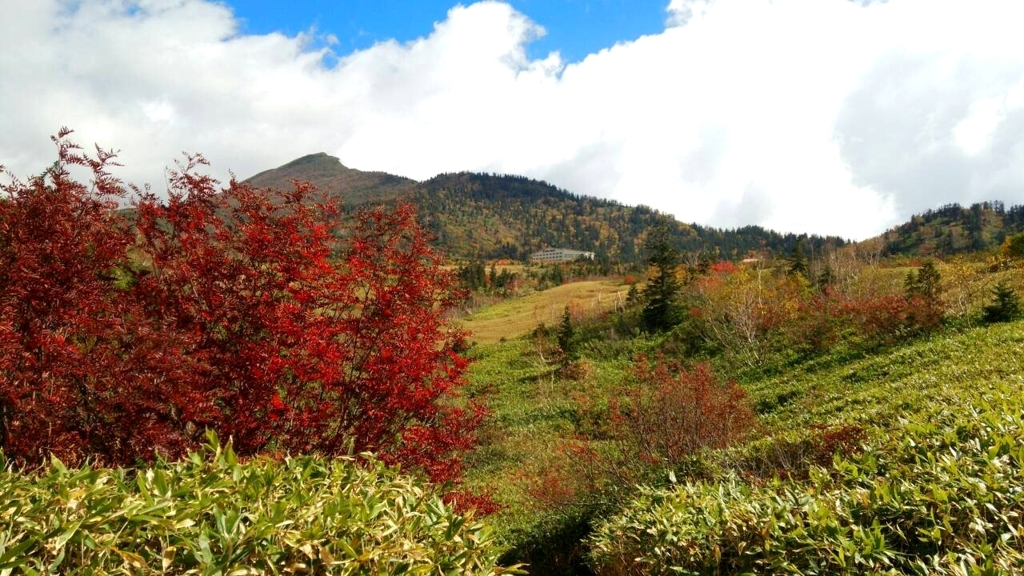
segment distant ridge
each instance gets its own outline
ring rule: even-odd
[[[337,157],[322,152],[304,156],[276,168],[261,172],[244,181],[258,187],[280,189],[290,189],[292,180],[308,181],[326,193],[336,196],[342,200],[344,205],[355,206],[375,202],[386,202],[411,192],[418,183],[414,180],[381,172],[366,172],[345,167]]]
[[[1024,231],[1024,205],[1012,205],[1008,207],[1001,201],[986,201],[972,204],[968,207],[953,203],[912,216],[909,220],[866,242],[882,241],[883,253],[890,256],[923,257],[946,256],[990,250],[1000,246],[1006,236]]]
[[[754,225],[727,230],[680,222],[671,216],[645,206],[626,206],[614,201],[570,193],[548,183],[521,176],[471,173],[445,173],[420,183],[410,179],[381,172],[366,172],[345,167],[337,158],[322,152],[301,157],[277,168],[260,173],[244,181],[259,187],[289,189],[293,180],[306,181],[341,199],[344,207],[356,208],[361,205],[387,203],[401,199],[416,205],[421,223],[435,237],[435,245],[450,257],[458,259],[487,259],[508,258],[524,260],[534,251],[553,246],[594,252],[599,260],[640,261],[644,255],[643,247],[648,231],[655,226],[668,226],[679,248],[690,252],[703,251],[720,258],[739,259],[751,253],[788,253],[796,243],[797,234],[780,234]],[[805,243],[806,248],[813,250],[846,244],[841,238],[812,236]]]

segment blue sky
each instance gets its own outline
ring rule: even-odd
[[[444,20],[449,10],[459,3],[455,0],[294,0],[286,3],[279,0],[226,0],[242,23],[241,33],[263,34],[275,31],[293,35],[315,27],[318,34],[333,34],[340,42],[332,49],[340,57],[354,50],[368,48],[377,42],[393,39],[403,42],[427,36],[432,32],[433,24]],[[631,41],[641,36],[663,32],[665,25],[667,0],[516,0],[509,3],[546,30],[546,36],[528,46],[527,51],[532,58],[542,58],[550,52],[559,51],[564,61],[574,62],[618,42]]]

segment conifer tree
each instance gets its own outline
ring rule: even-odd
[[[788,261],[790,265],[788,272],[789,275],[800,275],[806,278],[808,273],[807,260],[803,244],[804,240],[804,236],[797,237],[797,239]]]
[[[834,285],[836,280],[835,275],[831,267],[827,263],[822,269],[817,278],[817,284],[819,291],[824,292],[830,287]]]
[[[557,338],[562,357],[565,362],[572,362],[578,359],[578,351],[576,345],[576,330],[573,324],[568,303],[565,307],[562,319],[557,334]]]
[[[654,277],[650,279],[643,292],[643,296],[646,303],[641,317],[643,327],[649,331],[661,331],[671,328],[680,321],[680,308],[677,300],[680,288],[680,283],[676,275],[676,270],[679,264],[679,251],[671,244],[669,233],[666,227],[662,226],[651,231],[645,246],[648,253],[648,262],[654,269]]]
[[[637,289],[636,284],[631,284],[629,289],[627,293],[626,301],[626,305],[630,306],[638,302],[640,298],[639,292]]]
[[[990,323],[1011,321],[1020,317],[1021,313],[1019,300],[1014,290],[1007,285],[1005,281],[1000,281],[993,290],[993,301],[984,307],[983,312],[983,318],[985,322]]]
[[[916,273],[913,271],[909,272],[904,283],[906,294],[908,298],[919,297],[930,303],[938,300],[941,292],[941,274],[933,261],[926,261]]]
[[[942,321],[944,314],[941,296],[941,274],[933,261],[926,261],[917,272],[912,271],[908,273],[904,283],[906,297],[914,308],[912,316],[918,326],[927,329],[937,327]]]

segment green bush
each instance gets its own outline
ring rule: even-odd
[[[907,426],[905,435],[885,446],[874,447],[857,456],[836,459],[831,469],[813,468],[809,482],[776,481],[760,486],[752,486],[734,476],[717,483],[688,483],[672,489],[646,489],[623,512],[600,525],[591,539],[591,563],[602,574],[851,574],[874,573],[915,574],[1007,574],[1024,572],[1024,404],[1017,393],[966,413],[951,410]]]
[[[236,574],[291,573],[340,574],[502,574],[511,570],[495,566],[500,552],[488,529],[471,517],[455,514],[437,495],[368,456],[358,463],[354,457],[330,460],[314,457],[238,461],[229,446],[222,448],[212,435],[210,444],[181,463],[160,462],[138,470],[84,468],[69,469],[55,459],[49,467],[29,475],[11,470],[8,464],[0,475],[0,574],[25,573],[95,574],[100,573]]]

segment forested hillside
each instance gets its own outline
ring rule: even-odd
[[[987,201],[964,207],[958,204],[950,204],[914,216],[907,222],[886,232],[883,236],[886,253],[890,255],[911,256],[943,256],[988,250],[1000,246],[1007,236],[1024,230],[1024,205],[1013,205],[1008,208],[1000,201]]]
[[[737,259],[760,252],[785,253],[791,251],[798,237],[793,234],[781,234],[754,226],[726,230],[679,222],[670,216],[645,206],[631,207],[612,201],[571,193],[544,182],[520,176],[467,173],[443,174],[418,184],[408,179],[379,172],[363,172],[345,167],[337,158],[321,153],[303,157],[275,169],[263,172],[245,181],[258,187],[289,188],[293,180],[307,181],[341,200],[349,210],[368,204],[407,200],[418,208],[421,223],[434,235],[436,246],[453,258],[502,258],[525,259],[533,252],[545,247],[564,247],[595,252],[599,258],[630,262],[640,260],[647,230],[661,226],[668,227],[677,247],[691,253],[703,252],[714,258]],[[841,238],[810,237],[805,242],[805,248],[812,251],[845,244]]]
[[[570,193],[543,182],[519,176],[458,173],[439,176],[420,184],[412,198],[420,210],[422,220],[438,238],[439,245],[454,256],[469,257],[525,259],[532,252],[548,246],[560,246],[593,251],[601,257],[631,262],[640,258],[647,231],[660,226],[669,228],[677,247],[688,252],[704,251],[731,260],[759,251],[788,252],[796,242],[797,235],[777,233],[755,226],[724,230],[693,224],[684,224],[667,215],[645,206],[629,207],[617,202]],[[813,237],[805,242],[813,251],[827,244],[842,245],[842,239]]]

